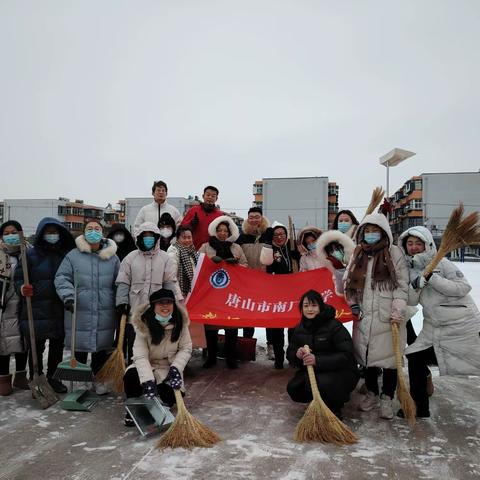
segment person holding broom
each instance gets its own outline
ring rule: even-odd
[[[414,343],[406,349],[411,394],[416,404],[418,418],[430,417],[428,383],[429,370],[427,365],[438,364],[441,375],[480,375],[480,313],[473,299],[469,294],[471,286],[461,271],[448,259],[443,258],[431,274],[424,277],[423,273],[437,251],[431,232],[426,227],[416,226],[404,231],[399,238],[399,246],[404,252],[408,263],[409,275],[409,305],[421,304],[423,308],[423,327]]]
[[[295,366],[300,368],[286,386],[291,399],[296,402],[307,403],[311,402],[313,398],[306,367],[312,365],[315,371],[315,375],[320,393],[323,400],[333,413],[340,417],[342,407],[348,400],[359,379],[359,374],[353,350],[352,338],[342,323],[335,319],[335,309],[331,306],[324,303],[321,294],[314,290],[310,290],[301,297],[299,304],[301,319],[299,325],[295,328],[287,350],[287,358]],[[309,345],[310,353],[305,352],[304,345]]]
[[[392,336],[392,323],[398,323],[400,331],[400,345],[404,346],[406,342],[405,316],[408,294],[408,272],[402,251],[394,245],[391,231],[387,219],[383,214],[376,213],[365,216],[356,233],[356,246],[345,275],[345,295],[353,313],[359,319],[353,322],[353,341],[356,357],[360,365],[367,367],[365,373],[365,383],[367,392],[359,407],[363,411],[370,411],[380,405],[380,418],[390,419],[394,417],[392,402],[397,384],[396,362]],[[379,400],[378,368],[383,368],[383,382],[381,395]]]
[[[134,310],[133,323],[136,333],[133,349],[133,364],[127,368],[124,378],[124,389],[127,398],[144,396],[150,399],[158,395],[163,403],[170,407],[175,404],[175,398],[174,389],[180,389],[184,396],[185,390],[183,379],[183,371],[191,356],[192,348],[192,343],[188,329],[189,319],[186,309],[179,303],[175,301],[175,296],[172,290],[163,288],[152,293],[147,304],[140,305]],[[125,426],[134,426],[134,421],[127,412],[125,419]]]

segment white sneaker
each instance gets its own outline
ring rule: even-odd
[[[275,357],[273,347],[272,345],[267,345],[267,358],[270,360],[275,360]]]
[[[378,406],[379,397],[369,390],[359,405],[359,410],[366,412],[370,411]]]
[[[106,384],[102,383],[99,383],[95,382],[94,385],[94,389],[96,394],[99,395],[104,395],[110,392]]]
[[[380,415],[379,413],[380,418],[387,419],[393,419],[394,415],[392,403],[393,403],[393,401],[389,396],[382,394],[380,398]]]

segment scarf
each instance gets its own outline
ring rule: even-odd
[[[326,258],[332,264],[333,268],[337,270],[346,268],[345,267],[345,265],[340,261],[336,258],[330,255],[329,254]]]
[[[193,278],[194,274],[194,269],[192,263],[192,259],[195,266],[198,260],[199,255],[196,251],[194,245],[186,247],[177,243],[176,246],[179,252],[178,279],[179,285],[182,293],[185,297],[190,291]]]
[[[209,245],[216,251],[216,255],[223,259],[234,258],[234,256],[231,250],[232,242],[228,241],[220,241],[216,236],[209,236]]]
[[[347,298],[355,298],[357,293],[363,293],[369,258],[373,256],[372,277],[371,289],[379,288],[381,290],[394,290],[398,285],[394,268],[389,249],[389,241],[384,235],[380,241],[373,245],[369,245],[363,242],[355,248],[350,268],[348,272],[346,283],[346,290]]]

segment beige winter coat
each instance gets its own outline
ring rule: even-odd
[[[149,304],[139,306],[135,311],[133,317],[133,324],[136,332],[136,336],[133,348],[133,362],[132,366],[136,367],[141,384],[154,379],[158,385],[165,379],[171,366],[175,366],[179,371],[182,376],[182,391],[185,391],[183,379],[183,371],[191,356],[192,348],[192,343],[188,327],[189,323],[189,318],[186,309],[177,303],[177,307],[182,317],[183,323],[183,327],[179,339],[175,342],[171,342],[171,334],[173,329],[173,325],[169,324],[165,327],[165,335],[158,345],[153,345],[151,335],[148,327],[142,318],[143,313],[148,309]]]
[[[318,243],[318,238],[322,235],[322,231],[315,227],[307,226],[300,230],[298,235],[298,239],[297,243],[298,249],[301,255],[299,265],[299,271],[308,271],[320,268],[323,266],[318,257],[316,249],[312,250],[308,250],[303,244],[304,238],[306,234],[310,232],[314,233],[318,237],[317,240]]]
[[[396,368],[394,351],[393,351],[391,322],[392,318],[400,321],[400,343],[402,351],[406,343],[406,336],[405,315],[408,296],[408,275],[407,266],[402,251],[396,246],[392,244],[393,240],[390,228],[386,218],[383,214],[372,214],[366,216],[359,226],[357,233],[357,245],[360,241],[359,234],[361,235],[365,224],[373,224],[379,226],[387,235],[390,242],[390,253],[395,272],[398,285],[395,290],[381,290],[377,287],[372,289],[372,275],[373,257],[369,258],[363,292],[360,298],[353,299],[347,298],[350,304],[359,303],[361,310],[361,319],[353,322],[353,332],[352,337],[357,361],[362,365],[369,367],[378,367],[392,369]],[[346,272],[347,277],[354,259],[353,255]]]
[[[270,224],[266,217],[262,216],[261,224],[258,231],[252,231],[247,219],[244,220],[242,227],[243,232],[238,239],[238,243],[241,247],[246,257],[249,268],[265,271],[265,266],[260,261],[260,256],[262,248],[264,244],[261,240]],[[256,238],[252,241],[254,236]]]

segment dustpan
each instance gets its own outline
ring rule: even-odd
[[[161,432],[170,426],[174,422],[174,417],[167,406],[162,404],[160,400],[156,397],[150,400],[143,397],[136,398],[128,398],[125,403],[125,408],[132,418],[138,430],[143,437],[146,437]]]
[[[98,396],[92,392],[86,389],[73,390],[73,382],[70,382],[71,386],[71,391],[65,396],[61,402],[61,408],[65,410],[74,411],[91,411],[98,401]]]

